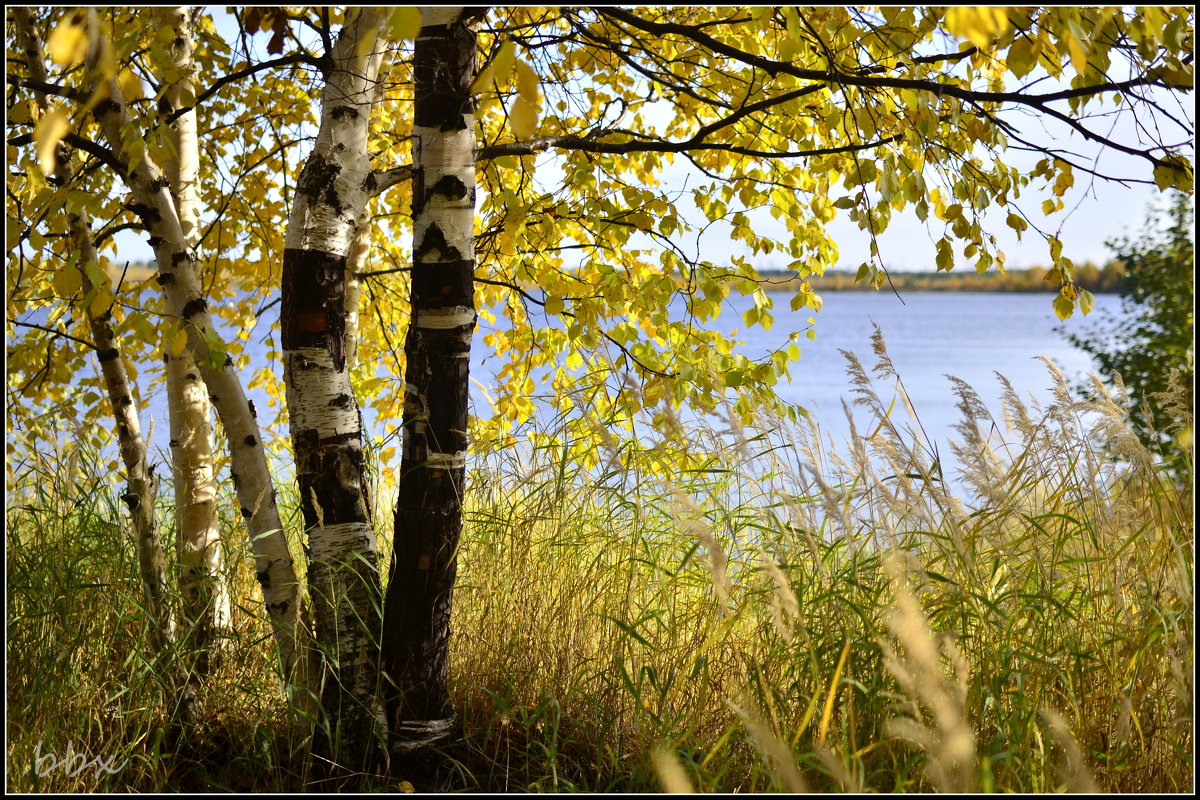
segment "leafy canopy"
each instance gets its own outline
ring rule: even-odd
[[[828,224],[844,214],[871,240],[871,259],[859,267],[859,278],[880,287],[887,280],[877,239],[899,213],[915,213],[936,240],[936,266],[1003,270],[1005,258],[982,216],[997,207],[1015,234],[1045,239],[1060,316],[1091,305],[1060,240],[1038,222],[1063,211],[1065,197],[1080,175],[1192,191],[1192,124],[1168,104],[1193,86],[1193,10],[1186,8],[681,8],[493,8],[479,28],[477,249],[481,344],[500,359],[493,433],[530,415],[539,384],[552,388],[563,412],[580,404],[617,423],[639,407],[686,403],[705,411],[731,392],[744,419],[775,403],[771,386],[789,377],[800,352],[795,331],[773,353],[751,360],[711,324],[732,291],[754,298],[742,324],[772,327],[775,301],[755,262],[780,258],[802,278],[821,273],[839,257]],[[18,65],[9,80],[8,309],[10,396],[31,413],[97,384],[85,368],[85,351],[63,334],[87,339],[78,307],[110,304],[131,360],[153,365],[152,347],[180,340],[176,323],[162,315],[154,282],[122,280],[113,232],[141,226],[117,174],[128,161],[162,152],[172,114],[149,76],[170,76],[162,36],[134,9],[103,9],[98,31],[88,31],[68,9],[38,10],[54,63],[52,86],[32,87]],[[312,136],[324,56],[343,19],[340,9],[236,10],[237,23],[201,16],[196,48],[203,216],[198,251],[224,348],[245,367],[247,341],[262,340],[277,359],[275,302],[290,197]],[[362,402],[393,428],[400,420],[401,333],[408,319],[409,185],[401,180],[371,204],[371,261],[364,273],[357,384]],[[408,163],[412,96],[411,41],[420,23],[409,8],[392,18],[393,55],[371,123],[370,153],[381,176]],[[98,148],[81,54],[98,42],[138,112],[122,153]],[[91,217],[107,263],[79,266],[66,243],[64,213],[78,210]],[[85,165],[73,186],[53,186],[44,170],[59,138],[77,148]],[[1104,174],[1082,144],[1131,156],[1138,174]],[[750,255],[719,262],[703,257],[711,237],[733,237]],[[278,368],[249,376],[282,406]],[[55,95],[55,112],[39,118],[28,98],[32,90]],[[792,309],[820,308],[821,299],[806,286],[789,299]],[[81,297],[75,268],[103,277],[94,295]],[[1030,209],[1028,198],[1046,190],[1050,198]],[[1013,154],[1037,159],[1030,171]],[[1077,138],[1046,134],[1049,125]]]

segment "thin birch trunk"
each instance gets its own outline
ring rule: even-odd
[[[327,777],[368,770],[378,757],[374,734],[377,716],[381,585],[363,449],[362,419],[350,380],[347,355],[354,346],[347,338],[347,260],[353,249],[363,250],[360,227],[375,186],[367,154],[368,123],[377,93],[376,81],[382,57],[381,29],[386,16],[382,9],[364,9],[348,19],[335,44],[324,91],[318,138],[297,183],[284,252],[281,321],[287,403],[302,507],[310,553],[308,576],[317,640],[326,662],[321,696],[324,718],[313,744],[315,756],[328,760]]]
[[[148,232],[160,273],[158,279],[174,313],[182,319],[188,345],[228,438],[232,465],[231,469],[242,516],[246,519],[266,608],[280,652],[282,673],[294,710],[310,717],[315,712],[312,655],[304,619],[303,600],[276,503],[276,495],[262,445],[260,432],[230,357],[223,353],[223,345],[208,311],[191,253],[170,193],[170,181],[147,153],[124,176]],[[121,91],[115,80],[106,80],[107,97],[92,111],[114,153],[124,162],[125,143],[122,128],[132,123]],[[92,42],[88,56],[88,67],[97,68],[97,12],[89,10],[87,19]]]
[[[116,425],[120,455],[126,470],[127,491],[123,498],[131,514],[140,575],[150,612],[152,647],[156,655],[163,653],[173,634],[173,621],[167,595],[166,567],[155,512],[157,481],[151,470],[124,359],[118,347],[110,313],[94,314],[89,303],[83,304]],[[85,266],[90,264],[100,265],[86,212],[68,209],[68,228],[78,254],[77,266],[81,273],[83,298],[87,298],[100,288],[94,285]],[[48,83],[42,42],[28,8],[13,8],[13,15],[21,45],[24,49],[30,77],[42,83]],[[69,186],[74,177],[71,148],[59,142],[55,176],[61,186]],[[36,101],[44,114],[49,107],[46,95],[35,91]]]
[[[228,630],[231,625],[230,595],[222,569],[221,547],[216,513],[211,422],[208,399],[196,365],[187,349],[175,356],[167,347],[164,352],[177,523],[177,547],[184,618],[191,629],[191,645],[200,652],[195,666],[199,675],[207,674],[214,632]],[[180,116],[169,128],[168,136],[176,154],[161,165],[171,182],[171,191],[187,245],[196,248],[199,234],[198,172],[199,164],[196,112],[192,110]],[[194,95],[192,54],[193,50],[193,11],[185,7],[154,8],[155,27],[174,30],[167,52],[173,65],[185,76],[167,87],[162,99],[164,114],[189,104]]]
[[[476,321],[474,294],[475,141],[473,109],[469,88],[475,72],[476,37],[459,8],[427,8],[414,54],[413,257],[411,316],[405,345],[406,377],[401,475],[395,512],[395,547],[384,611],[383,659],[387,710],[393,754],[412,753],[456,735],[459,724],[448,693],[448,655],[451,607],[462,521],[462,497],[467,449],[468,375],[470,345]]]

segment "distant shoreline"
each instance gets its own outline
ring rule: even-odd
[[[983,292],[1056,293],[1060,283],[1045,281],[1047,270],[1041,267],[1021,270],[993,271],[981,274],[968,270],[948,272],[889,272],[890,285],[886,281],[882,289],[910,292]],[[830,270],[821,275],[800,279],[791,271],[759,270],[767,291],[798,292],[807,284],[815,293],[877,291],[871,283],[855,281],[856,273],[844,270]],[[1082,288],[1094,293],[1119,293],[1123,287],[1125,275],[1123,263],[1114,260],[1102,268],[1090,263],[1075,266],[1074,280]]]

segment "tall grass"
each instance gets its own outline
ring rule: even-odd
[[[1191,491],[1167,480],[1129,431],[1120,404],[1106,397],[1086,408],[1072,400],[1055,372],[1055,401],[1044,409],[1028,406],[1007,386],[1002,399],[1006,421],[994,420],[971,387],[959,383],[961,475],[935,460],[913,417],[902,422],[879,395],[904,391],[878,338],[873,379],[854,358],[849,367],[856,398],[874,419],[845,446],[834,447],[812,423],[747,430],[726,419],[698,427],[667,418],[602,448],[594,468],[581,466],[569,446],[587,431],[564,423],[479,459],[471,475],[455,605],[451,671],[465,736],[416,787],[506,791],[639,790],[990,791],[1187,791],[1193,784],[1193,610],[1194,518]],[[240,625],[204,692],[208,728],[193,741],[171,741],[171,701],[146,653],[134,559],[112,491],[96,491],[49,458],[34,482],[43,494],[8,506],[10,790],[299,789],[303,773],[283,716],[268,635],[245,559],[235,565]],[[127,769],[107,777],[34,774],[34,748],[63,750],[69,739],[79,751],[131,760]],[[246,548],[227,519],[233,549]]]

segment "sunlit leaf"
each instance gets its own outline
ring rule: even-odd
[[[63,108],[53,108],[40,119],[35,127],[34,136],[39,167],[45,175],[52,175],[57,167],[57,148],[59,143],[69,131],[69,116]]]
[[[390,27],[393,38],[399,40],[415,40],[419,35],[422,25],[422,13],[419,7],[411,6],[401,6],[394,9],[390,18]]]
[[[54,29],[46,43],[47,55],[57,64],[64,67],[70,67],[83,61],[87,54],[88,40],[86,28],[75,16],[71,15]]]

